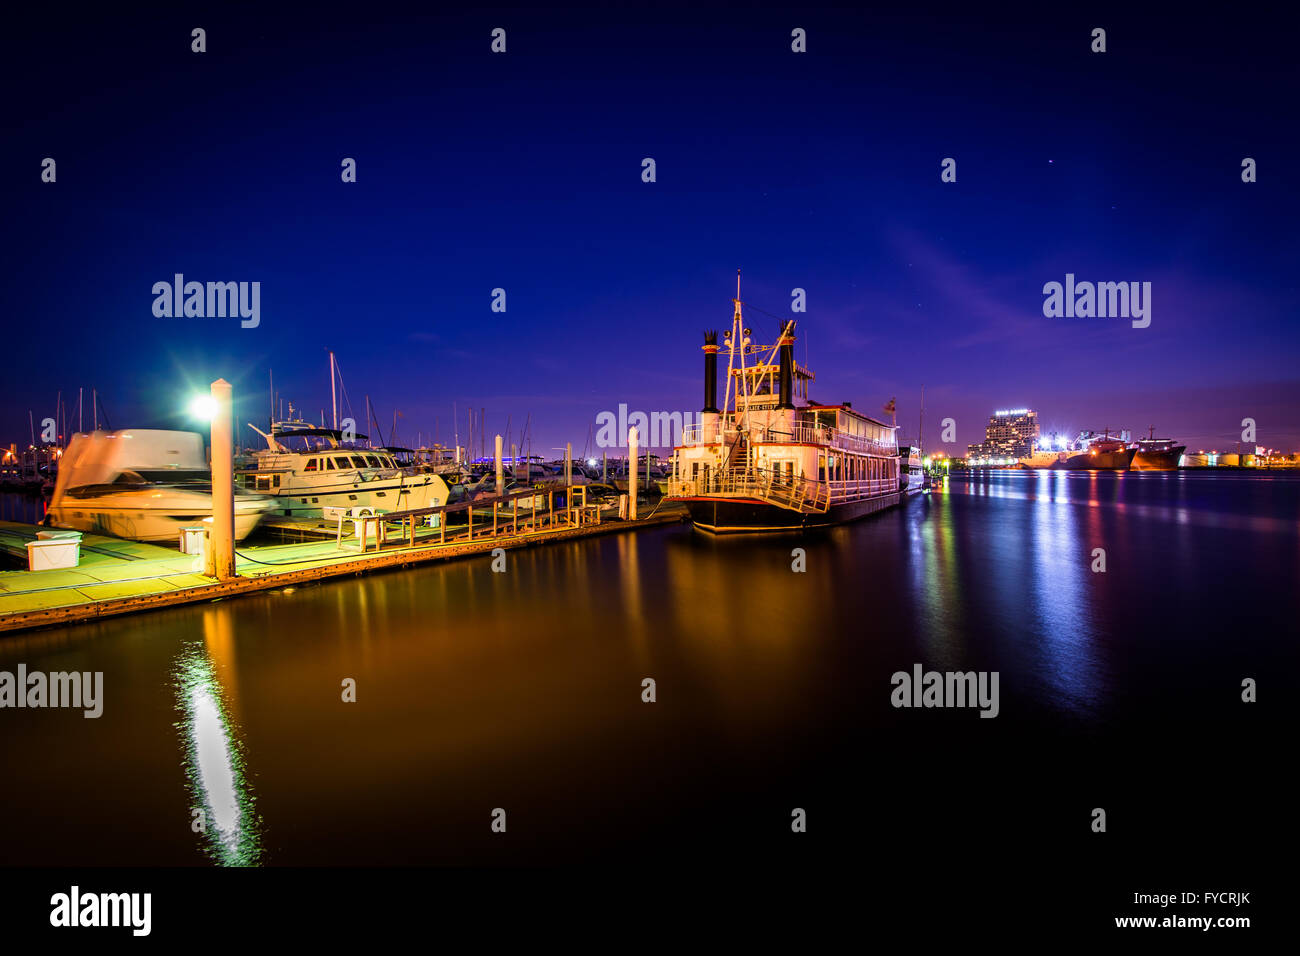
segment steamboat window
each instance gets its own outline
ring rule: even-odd
[[[304,467],[304,471],[317,471],[317,458],[312,458],[307,461]]]
[[[274,488],[279,488],[281,484],[281,476],[277,474],[278,475],[273,476],[272,483]]]

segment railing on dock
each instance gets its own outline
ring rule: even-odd
[[[437,516],[434,526],[439,530],[439,544],[445,544],[448,539],[448,515],[467,512],[467,523],[454,529],[452,537],[455,542],[466,542],[508,533],[514,535],[566,528],[575,528],[601,521],[601,505],[587,503],[585,485],[572,485],[565,487],[534,488],[506,494],[417,509],[340,517],[337,544],[342,548],[342,521],[354,521],[361,552],[369,550],[372,524],[376,548],[381,549],[391,541],[403,541],[412,548],[416,545],[417,528],[429,525],[428,518]],[[390,525],[401,525],[397,535],[389,535]],[[563,505],[556,509],[556,495],[563,495]],[[537,500],[545,497],[545,510],[537,506]],[[532,506],[526,509],[519,507],[526,498]],[[476,511],[480,518],[479,529],[475,527]],[[503,513],[502,505],[509,505],[509,513]],[[485,513],[491,508],[490,522]]]

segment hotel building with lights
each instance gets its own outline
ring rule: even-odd
[[[989,417],[984,442],[969,445],[967,458],[971,464],[986,463],[1011,463],[1032,453],[1040,434],[1040,427],[1036,410],[1021,408],[1006,410],[999,410]]]

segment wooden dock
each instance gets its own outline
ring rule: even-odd
[[[445,515],[438,528],[419,525],[413,512],[390,520],[370,518],[364,539],[355,534],[339,535],[337,521],[330,524],[328,537],[285,544],[237,547],[235,579],[223,582],[204,575],[196,557],[161,546],[91,534],[83,534],[79,567],[44,571],[0,571],[0,633],[94,619],[233,596],[333,578],[487,553],[497,548],[511,549],[685,521],[687,516],[683,506],[664,501],[637,520],[594,520],[564,508],[515,520],[482,521],[476,516],[471,526],[447,526]],[[0,521],[0,551],[26,560],[26,544],[41,528]],[[313,526],[304,537],[313,538],[328,529]]]

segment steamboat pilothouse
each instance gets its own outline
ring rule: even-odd
[[[738,283],[732,326],[719,347],[717,331],[705,332],[705,404],[698,423],[684,429],[683,444],[675,447],[667,497],[684,502],[696,527],[712,533],[782,531],[847,522],[900,503],[898,428],[856,412],[849,403],[822,405],[810,401],[808,390],[814,374],[793,361],[794,320],[786,321],[776,345],[753,345],[750,329],[744,327]],[[718,352],[728,355],[727,379],[722,410],[717,409]]]

